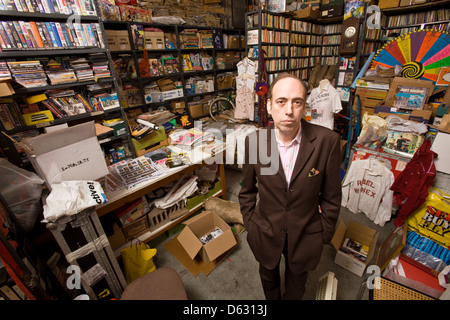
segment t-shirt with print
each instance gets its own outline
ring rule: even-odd
[[[342,110],[342,106],[339,93],[330,83],[327,83],[325,87],[321,91],[320,87],[314,88],[308,98],[307,101],[310,107],[311,113],[311,123],[317,124],[328,128],[332,130],[334,129],[334,113],[338,113]]]

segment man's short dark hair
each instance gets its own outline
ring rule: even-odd
[[[298,80],[302,85],[304,89],[305,94],[305,98],[308,91],[308,87],[303,80],[300,79],[296,76],[292,74],[286,73],[281,73],[273,80],[269,88],[268,93],[268,98],[269,100],[273,98],[272,97],[273,88],[277,82],[283,79],[288,78],[292,78]]]

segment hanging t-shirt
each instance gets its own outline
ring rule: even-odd
[[[341,205],[348,208],[351,212],[356,213],[362,212],[371,220],[376,224],[382,226],[391,219],[392,210],[393,192],[389,189],[394,181],[394,174],[387,168],[378,159],[368,158],[370,159],[353,161],[346,175],[342,184],[342,200]]]
[[[328,80],[322,80],[320,85],[312,90],[307,100],[308,105],[309,104],[311,112],[311,123],[317,124],[328,128],[332,130],[334,129],[334,114],[339,112],[342,110],[342,106],[340,97],[339,93],[331,84]]]

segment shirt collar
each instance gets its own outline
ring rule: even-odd
[[[288,145],[284,145],[279,139],[279,133],[277,128],[275,128],[275,132],[276,140],[279,146],[288,147],[290,147],[296,140],[300,145],[302,134],[301,125],[300,125],[296,136]]]
[[[384,166],[378,159],[370,158],[369,157],[369,161],[365,162],[364,167],[364,169],[368,169],[369,170],[368,174],[373,175],[382,175],[384,170]]]

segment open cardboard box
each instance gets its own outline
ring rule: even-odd
[[[46,185],[51,189],[51,184],[64,181],[77,180],[95,180],[108,174],[108,169],[100,146],[96,136],[94,121],[90,121],[82,124],[39,135],[23,142],[27,147],[27,155],[39,176],[46,181]]]
[[[331,242],[337,252],[334,262],[355,274],[359,276],[362,276],[368,264],[374,255],[378,234],[376,230],[352,221],[350,221],[347,227],[343,221],[339,221],[339,223]],[[363,262],[355,258],[351,255],[344,253],[340,249],[346,237],[369,247],[366,261]]]
[[[184,222],[186,226],[177,237],[166,243],[165,248],[170,252],[195,276],[202,272],[207,275],[230,253],[238,243],[229,225],[213,211],[205,211]],[[200,243],[199,238],[207,234],[218,226],[223,232],[221,235],[205,244]]]

